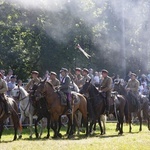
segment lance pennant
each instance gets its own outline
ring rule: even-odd
[[[84,55],[85,57],[89,59],[91,56],[83,50],[79,44],[78,43],[77,47]]]

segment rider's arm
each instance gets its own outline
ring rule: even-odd
[[[3,81],[2,86],[2,88],[0,90],[0,94],[4,93],[8,91],[8,87],[5,81]]]

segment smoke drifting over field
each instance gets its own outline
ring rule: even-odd
[[[63,37],[65,37],[72,29],[73,31],[75,26],[73,23],[76,18],[80,19],[85,22],[86,26],[92,28],[94,33],[92,41],[98,47],[99,47],[105,51],[108,49],[120,53],[122,58],[125,59],[128,57],[135,57],[139,60],[142,56],[145,62],[142,64],[147,64],[147,60],[149,59],[149,53],[148,51],[150,47],[150,39],[149,41],[150,30],[149,25],[150,27],[149,19],[150,21],[150,4],[149,0],[7,0],[12,4],[18,4],[14,6],[20,9],[26,9],[35,11],[37,13],[42,10],[48,17],[43,23],[45,29],[49,36],[50,36],[57,41],[63,41]],[[69,19],[65,16],[65,12],[67,14],[69,13],[73,16],[72,19],[67,20]],[[58,14],[58,18],[51,18],[52,13]],[[66,21],[68,25],[64,26],[61,22]],[[134,52],[136,48],[136,53]],[[61,12],[64,12],[62,15]]]

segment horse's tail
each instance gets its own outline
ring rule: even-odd
[[[129,111],[128,102],[126,98],[125,108],[124,106],[124,111],[126,123],[128,123],[129,119],[128,121],[129,118],[128,115],[129,117]]]

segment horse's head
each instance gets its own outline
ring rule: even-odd
[[[18,84],[18,86],[15,86],[12,90],[11,92],[14,99],[17,100],[21,101],[22,100],[26,98],[27,96],[28,98],[28,94],[26,90],[22,87],[21,88]]]
[[[19,100],[21,96],[20,86],[19,88],[19,86],[15,86],[12,90],[11,93],[12,97],[16,100]]]
[[[91,81],[90,79],[90,81],[86,81],[85,83],[82,87],[80,91],[81,94],[89,94],[89,92],[92,86]]]
[[[118,82],[114,82],[114,91],[116,91],[120,94],[124,94],[126,91],[124,87],[119,80]]]

